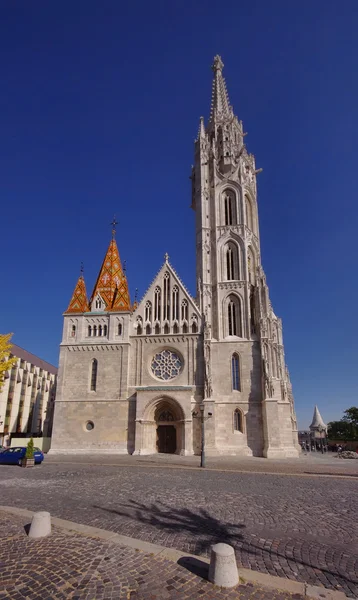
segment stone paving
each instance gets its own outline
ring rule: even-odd
[[[108,542],[101,541],[90,536],[86,536],[53,528],[52,536],[39,540],[31,540],[25,535],[23,519],[0,512],[0,528],[2,540],[0,548],[0,600],[7,600],[193,600],[304,600],[304,596],[271,590],[246,583],[242,583],[234,589],[226,590],[215,587],[202,577],[183,567],[164,558],[156,557]]]
[[[111,466],[98,463],[97,457],[91,465],[83,459],[81,464],[73,464],[66,460],[59,464],[45,459],[43,466],[30,469],[0,466],[1,505],[13,505],[31,510],[49,510],[54,516],[98,527],[193,554],[207,555],[213,542],[223,541],[234,546],[239,564],[247,568],[311,584],[344,591],[349,597],[358,596],[358,513],[357,480],[352,476],[344,478],[293,475],[276,475],[143,466]],[[269,469],[275,467],[271,461],[265,461]]]

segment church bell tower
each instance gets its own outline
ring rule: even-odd
[[[261,169],[256,169],[254,156],[247,151],[242,123],[233,112],[223,75],[223,61],[216,55],[212,66],[213,74],[211,111],[208,124],[201,118],[195,146],[195,161],[192,171],[192,207],[196,214],[196,271],[198,300],[206,324],[204,347],[207,384],[205,401],[217,415],[210,425],[215,447],[242,445],[242,451],[247,453],[274,457],[297,455],[297,428],[290,383],[285,365],[282,337],[282,323],[273,312],[269,299],[265,276],[261,264],[256,178]],[[245,427],[241,427],[242,439],[230,437],[226,431],[234,403]]]

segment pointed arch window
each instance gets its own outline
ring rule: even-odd
[[[146,335],[150,335],[151,333],[151,326],[148,324],[147,323],[146,330]]]
[[[225,190],[223,195],[224,207],[224,217],[225,225],[233,225],[237,224],[236,198],[236,194],[231,190]]]
[[[89,324],[88,329],[88,337],[91,337],[92,335],[92,328]]]
[[[177,285],[173,285],[172,298],[172,319],[174,320],[178,320],[179,318],[179,289]]]
[[[164,334],[169,334],[170,332],[169,324],[167,323],[165,323],[164,328]]]
[[[164,275],[163,290],[163,319],[165,320],[169,320],[170,318],[170,278],[169,273],[166,272]]]
[[[106,336],[107,336],[107,325],[104,325],[103,330],[103,335]]]
[[[75,337],[76,335],[76,325],[72,325],[71,332],[71,337]]]
[[[239,409],[235,409],[234,414],[234,430],[237,431],[242,432],[243,430],[243,423],[242,414],[240,410]]]
[[[98,328],[98,336],[100,336],[101,338],[102,334],[102,325],[99,325]]]
[[[97,377],[98,367],[98,363],[97,359],[93,359],[92,362],[91,367],[91,371],[90,390],[92,391],[96,391],[97,385]]]
[[[232,378],[232,389],[237,391],[241,391],[240,372],[240,362],[239,355],[235,353],[232,356],[231,362]]]
[[[118,336],[121,336],[122,334],[122,324],[120,323],[118,323]]]
[[[188,303],[186,299],[184,299],[181,304],[181,317],[182,321],[187,321],[188,319]]]
[[[241,307],[241,303],[238,297],[234,295],[230,295],[228,299],[227,308],[228,330],[228,336],[237,336],[242,337],[242,330]]]
[[[154,294],[154,320],[156,320],[160,321],[161,315],[161,290],[159,286],[158,285],[155,289]]]
[[[160,334],[160,328],[159,324],[156,324],[155,327],[155,334],[158,335]]]
[[[145,321],[150,321],[151,323],[152,317],[152,303],[149,301],[147,301],[145,305]]]
[[[240,280],[239,258],[239,254],[237,245],[233,242],[229,242],[225,248],[226,268],[226,278],[228,281],[233,280]]]
[[[174,334],[178,334],[179,332],[179,328],[177,322],[175,322],[173,328],[173,332]]]
[[[93,327],[93,336],[96,337],[97,335],[97,327],[95,324]]]

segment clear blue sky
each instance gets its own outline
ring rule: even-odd
[[[357,403],[357,274],[358,184],[357,180],[358,104],[358,0],[250,1],[158,1],[74,0],[2,0],[0,18],[0,44],[2,63],[0,106],[0,168],[2,260],[0,332],[14,332],[13,342],[57,365],[63,318],[83,260],[89,294],[110,239],[110,222],[115,212],[120,223],[117,237],[121,258],[126,261],[132,299],[137,286],[141,296],[161,265],[165,251],[190,290],[195,293],[194,213],[190,210],[190,167],[193,161],[193,143],[201,114],[208,118],[211,90],[211,65],[214,54],[222,54],[231,103],[248,133],[246,140],[249,151],[256,155],[256,165],[265,169],[258,179],[262,255],[275,312],[283,318],[287,360],[292,378],[300,428],[308,425],[316,402],[325,420],[339,418],[343,409]]]

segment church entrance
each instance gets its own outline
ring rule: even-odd
[[[157,397],[148,403],[143,415],[143,420],[139,420],[140,434],[140,452],[144,454],[162,453],[175,454],[180,454],[185,452],[185,418],[183,409],[177,400],[169,397]]]
[[[168,453],[172,454],[176,452],[176,430],[174,425],[159,425],[157,429],[157,449],[158,453]]]

